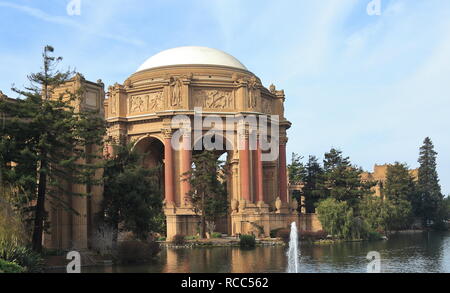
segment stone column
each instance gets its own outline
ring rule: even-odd
[[[249,144],[248,137],[249,136],[245,135],[239,138],[243,140],[243,149],[239,150],[239,156],[240,176],[241,196],[245,201],[249,202],[251,201],[250,188],[250,179],[249,181],[250,173],[249,175],[250,168],[249,163],[250,165],[249,158]]]
[[[286,154],[286,148],[287,138],[280,138],[279,151],[279,171],[278,169],[279,177],[279,195],[280,199],[283,203],[287,202],[287,175]]]
[[[257,203],[264,203],[264,199],[263,192],[264,194],[263,187],[263,170],[262,155],[262,151],[259,143],[259,141],[257,145],[256,156],[256,184],[256,197]]]
[[[190,185],[189,181],[183,180],[188,178],[185,174],[191,170],[192,159],[191,140],[190,133],[183,135],[183,145],[181,151],[181,168],[180,173],[182,181],[181,182],[181,198],[183,206],[189,205],[189,197]]]
[[[173,150],[171,144],[171,132],[172,131],[168,130],[164,132],[164,154],[165,158],[164,162],[165,172],[165,194],[166,206],[174,206],[174,180],[173,175],[174,177],[173,171],[174,167],[173,160]]]

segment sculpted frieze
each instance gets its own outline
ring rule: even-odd
[[[231,91],[216,89],[196,89],[194,92],[194,103],[196,107],[201,107],[207,109],[234,109],[234,96]]]

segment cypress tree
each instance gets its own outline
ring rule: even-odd
[[[432,221],[436,223],[440,221],[439,216],[440,212],[439,211],[443,201],[443,196],[439,182],[438,175],[436,168],[436,161],[437,153],[434,149],[434,145],[429,137],[426,137],[420,150],[420,155],[418,161],[420,165],[418,175],[418,193],[421,203],[421,213],[424,225]]]

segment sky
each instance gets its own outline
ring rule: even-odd
[[[221,49],[236,57],[251,71],[260,77],[266,88],[272,83],[286,92],[286,116],[294,125],[289,129],[288,158],[293,151],[303,156],[315,155],[322,159],[324,153],[332,147],[339,148],[355,164],[370,172],[375,164],[392,163],[396,161],[407,163],[411,168],[417,168],[418,150],[426,136],[431,137],[438,155],[438,170],[444,194],[450,194],[450,0],[380,0],[380,15],[368,15],[367,6],[372,0],[279,0],[275,1],[253,0],[80,0],[80,15],[67,14],[67,6],[71,0],[0,0],[0,90],[14,98],[10,85],[21,87],[27,85],[26,75],[40,69],[40,55],[43,47],[48,44],[54,46],[56,54],[65,58],[61,66],[74,68],[90,80],[102,79],[107,86],[125,80],[149,57],[168,48],[191,45]]]

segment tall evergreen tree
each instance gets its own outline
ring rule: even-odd
[[[362,170],[352,165],[348,157],[343,157],[342,151],[332,148],[329,152],[325,154],[324,165],[324,180],[321,189],[325,196],[334,198],[339,201],[344,201],[348,203],[351,208],[357,208],[359,202],[365,195],[373,193],[370,188],[375,184],[372,182],[362,182],[360,177]]]
[[[187,181],[190,183],[191,189],[189,193],[194,212],[200,216],[200,236],[205,239],[206,236],[206,226],[207,222],[215,222],[220,217],[226,215],[228,207],[226,185],[227,166],[222,161],[218,160],[215,152],[213,151],[204,150],[200,153],[193,155],[193,163],[194,167],[187,173]]]
[[[113,229],[113,243],[116,244],[119,230],[130,231],[139,239],[146,239],[149,232],[162,232],[164,225],[164,218],[162,210],[162,194],[159,185],[159,179],[158,177],[161,166],[151,169],[142,167],[142,155],[132,150],[132,145],[125,146],[114,146],[116,155],[106,161],[104,171],[104,196],[102,213],[103,221],[111,225]]]
[[[305,199],[305,209],[307,213],[314,213],[316,205],[324,195],[321,186],[323,186],[324,171],[318,160],[316,156],[309,156],[308,161],[306,165],[306,174],[301,194]]]
[[[386,198],[392,205],[390,212],[390,223],[389,227],[396,230],[408,228],[412,222],[412,206],[410,200],[416,195],[414,178],[410,175],[408,166],[395,161],[395,164],[388,166],[387,170],[386,179],[382,192]]]
[[[288,166],[289,182],[292,184],[297,184],[303,182],[305,178],[306,172],[305,166],[304,165],[301,160],[304,158],[300,156],[295,153],[292,153],[291,165],[290,163]]]
[[[32,194],[36,200],[36,205],[34,209],[32,245],[33,249],[39,253],[42,249],[42,237],[44,230],[44,223],[46,216],[45,207],[46,201],[50,199],[54,203],[61,206],[67,207],[67,203],[62,200],[62,194],[73,196],[86,196],[86,194],[73,193],[65,188],[63,182],[68,181],[74,184],[97,184],[93,178],[95,171],[99,166],[93,163],[98,154],[87,151],[92,145],[101,145],[105,130],[103,118],[93,111],[78,111],[74,106],[75,102],[81,101],[83,94],[83,88],[76,92],[64,92],[57,96],[54,90],[69,80],[74,73],[69,70],[64,72],[57,70],[56,66],[62,58],[49,55],[55,50],[50,46],[45,46],[43,53],[43,66],[41,72],[35,73],[28,76],[31,85],[22,90],[16,88],[12,89],[25,99],[7,104],[2,103],[1,107],[6,107],[13,119],[7,120],[10,125],[5,128],[17,127],[17,131],[6,133],[15,149],[6,159],[11,159],[18,164],[10,178],[15,176]]]
[[[434,145],[429,137],[426,137],[420,150],[420,155],[418,161],[420,165],[418,175],[418,195],[421,200],[421,213],[424,225],[432,221],[436,223],[440,221],[439,216],[439,211],[443,201],[443,196],[439,182],[438,175],[436,168],[436,161],[437,153],[434,149]]]

